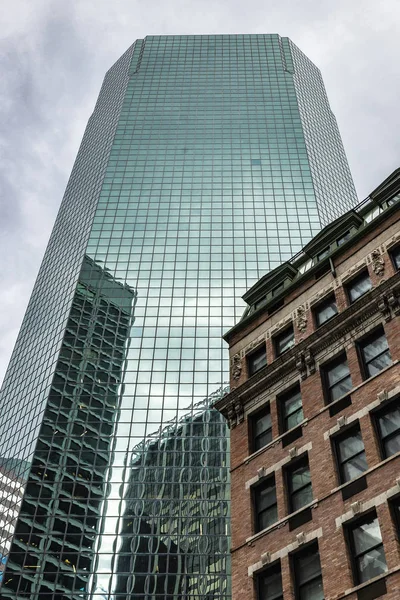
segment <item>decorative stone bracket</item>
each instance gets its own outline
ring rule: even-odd
[[[227,413],[228,421],[229,428],[233,429],[239,424],[244,421],[244,411],[243,406],[240,400],[238,398],[229,404]]]
[[[384,276],[385,270],[385,261],[379,249],[375,249],[371,254],[372,270],[373,268],[374,273],[380,277]]]
[[[303,352],[299,354],[296,360],[296,366],[301,376],[301,379],[304,380],[310,375],[314,374],[316,369],[314,357],[309,349],[308,349]]]
[[[386,322],[390,321],[393,317],[400,314],[400,305],[399,298],[394,291],[389,291],[388,293],[381,296],[378,302],[378,307],[384,317]]]
[[[231,372],[232,378],[237,381],[240,377],[242,370],[242,363],[240,354],[235,354],[232,359],[231,362]]]
[[[307,328],[307,316],[306,307],[302,305],[298,307],[296,314],[296,325],[300,332],[305,332]]]

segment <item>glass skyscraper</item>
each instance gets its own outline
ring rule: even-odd
[[[229,506],[228,439],[226,425],[212,408],[212,394],[227,379],[228,361],[220,335],[234,324],[243,310],[241,294],[265,273],[300,250],[321,227],[356,203],[356,196],[337,125],[330,108],[319,70],[289,39],[274,35],[152,36],[136,41],[108,72],[84,136],[8,368],[1,393],[0,578],[1,598],[123,600],[227,600],[229,596]]]

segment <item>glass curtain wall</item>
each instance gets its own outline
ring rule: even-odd
[[[288,39],[273,35],[204,36],[151,36],[136,42],[108,73],[84,137],[4,383],[2,393],[1,458],[5,469],[12,462],[18,494],[13,488],[12,522],[2,546],[5,560],[1,593],[3,598],[62,599],[227,600],[230,596],[229,575],[228,445],[226,428],[209,404],[195,408],[227,379],[229,359],[220,336],[242,315],[242,293],[268,271],[301,249],[326,221],[341,214],[357,201],[335,119],[331,112],[319,71]]]

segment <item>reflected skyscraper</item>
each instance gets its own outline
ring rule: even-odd
[[[1,394],[0,455],[6,473],[14,472],[10,465],[24,464],[3,500],[5,523],[11,524],[2,543],[7,557],[1,591],[2,598],[60,599],[85,598],[116,600],[122,594],[144,600],[226,600],[229,596],[229,553],[226,535],[229,515],[223,507],[216,520],[214,501],[226,503],[226,431],[211,409],[193,410],[189,419],[186,410],[214,392],[227,377],[228,366],[221,336],[239,317],[244,307],[239,296],[269,270],[292,256],[324,225],[356,203],[356,196],[336,123],[328,103],[320,72],[289,39],[273,35],[232,35],[223,36],[151,36],[134,43],[107,74],[94,111],[90,118],[5,378]],[[199,421],[207,447],[197,451]],[[167,531],[166,510],[175,524]],[[160,435],[172,419],[168,436]],[[159,429],[159,440],[150,436]]]

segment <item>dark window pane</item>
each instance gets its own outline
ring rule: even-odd
[[[312,502],[313,498],[312,489],[311,485],[310,485],[298,491],[293,493],[292,498],[292,512],[299,510],[304,506]]]
[[[277,506],[275,481],[272,479],[257,487],[254,489],[256,516],[256,530],[260,531],[264,529],[277,521]]]
[[[350,301],[353,302],[366,293],[371,289],[372,283],[367,272],[363,273],[349,284],[347,288]]]
[[[247,357],[248,363],[248,367],[249,375],[253,374],[259,370],[267,364],[266,353],[266,349],[264,345],[261,348],[252,353]]]
[[[302,460],[299,464],[288,471],[289,510],[292,512],[298,510],[312,501],[313,497],[312,490],[310,469],[307,460]]]
[[[383,546],[381,545],[380,547],[373,550],[369,551],[362,556],[358,560],[358,564],[360,580],[360,583],[367,581],[387,571],[387,566]]]
[[[386,561],[383,547],[381,534],[378,520],[375,516],[357,525],[352,528],[352,546],[353,556],[357,573],[358,583],[362,583],[387,571]]]
[[[360,344],[361,350],[367,376],[373,376],[392,363],[390,352],[385,334],[380,331],[373,337],[368,339]]]
[[[320,261],[321,261],[328,256],[330,251],[330,247],[327,247],[317,255],[317,260]]]
[[[337,458],[338,458],[341,483],[347,482],[363,473],[368,468],[365,453],[364,446],[360,430],[357,428],[350,431],[336,440]]]
[[[301,588],[299,596],[299,600],[324,600],[324,594],[322,582],[322,577],[320,576],[316,579],[306,584]]]
[[[331,402],[346,394],[352,387],[352,382],[347,361],[344,356],[342,360],[336,361],[330,367],[329,365],[323,369],[326,379],[327,389],[326,391],[330,402]]]
[[[292,473],[292,486],[293,492],[301,488],[310,483],[311,479],[310,472],[308,465],[298,469]]]
[[[281,420],[282,420],[283,431],[287,431],[292,428],[296,426],[304,420],[302,405],[302,400],[300,390],[296,389],[283,397],[280,402],[280,408],[282,412]]]
[[[270,571],[267,571],[264,575],[264,573],[259,576],[259,583],[258,587],[259,591],[259,595],[258,600],[282,600],[283,598],[282,582],[281,573],[280,569],[275,568]]]
[[[393,250],[391,254],[392,255],[393,263],[396,269],[399,270],[400,268],[400,246],[399,246]]]
[[[275,338],[275,345],[276,355],[278,356],[284,352],[290,349],[294,344],[294,332],[292,327],[287,330]]]
[[[251,435],[253,436],[252,445],[252,451],[256,451],[262,448],[272,440],[272,431],[270,410],[268,405],[261,413],[256,415],[252,419]]]
[[[336,315],[338,311],[336,303],[334,298],[328,299],[328,301],[316,308],[315,312],[316,320],[317,325],[320,326],[324,323],[329,320]]]
[[[341,439],[338,445],[339,456],[341,461],[344,461],[364,450],[364,446],[360,431],[356,431],[356,432],[349,434],[345,438]]]
[[[294,562],[296,597],[302,600],[324,600],[324,595],[322,581],[321,569],[318,548],[314,546],[305,551],[294,555]]]
[[[377,417],[379,433],[382,442],[385,458],[390,456],[400,451],[400,408],[396,402],[396,406],[391,406],[382,414]]]
[[[344,235],[337,239],[337,245],[340,246],[346,242],[351,236],[351,232],[349,231],[347,231]]]
[[[343,483],[351,480],[365,472],[368,468],[366,459],[365,452],[364,452],[358,456],[351,459],[342,466],[343,470]]]

